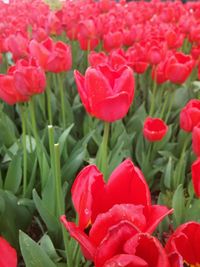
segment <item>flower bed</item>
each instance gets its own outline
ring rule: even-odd
[[[80,0],[45,3],[40,0],[14,0],[7,4],[0,1],[0,156],[1,160],[0,179],[0,254],[0,267],[10,267],[21,266],[34,267],[93,266],[100,267],[127,266],[139,267],[146,266],[157,267],[200,266],[198,242],[200,231],[200,102],[200,33],[200,2],[189,2],[183,5],[181,1],[163,2],[155,0],[150,2],[133,2],[105,0]]]

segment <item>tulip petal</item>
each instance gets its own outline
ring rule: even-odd
[[[96,219],[90,231],[89,236],[89,237],[93,244],[95,244],[97,247],[106,235],[109,229],[110,228],[115,225],[125,220],[128,221],[133,224],[138,231],[140,231],[140,229],[144,229],[146,223],[146,219],[144,216],[143,211],[144,207],[141,205],[137,205],[137,206],[130,204],[120,204],[122,205],[117,205],[113,206],[110,210],[104,213],[99,214]]]
[[[68,222],[66,219],[65,215],[62,215],[60,218],[61,223],[64,225],[64,226],[69,232],[71,236],[72,237],[76,240],[78,241],[81,246],[85,257],[90,260],[93,260],[94,258],[96,248],[94,246],[90,241],[87,235],[78,227],[72,222]]]
[[[0,266],[3,267],[16,267],[17,265],[17,254],[14,248],[11,247],[11,246],[4,238],[0,237]]]
[[[120,119],[124,117],[127,113],[129,109],[130,105],[129,96],[126,92],[122,92],[122,93],[117,94],[114,96],[108,97],[102,101],[97,103],[96,103],[95,107],[93,107],[92,111],[92,115],[100,119],[108,122],[112,122]]]
[[[138,233],[126,242],[124,246],[124,251],[129,254],[133,254],[145,260],[148,264],[148,266],[155,267],[169,267],[169,263],[167,255],[164,249],[158,240],[154,237],[148,234],[144,233]]]
[[[118,224],[110,228],[107,235],[103,240],[96,250],[95,261],[95,267],[102,267],[105,262],[109,259],[113,257],[114,255],[123,253],[123,246],[126,241],[137,233],[137,230],[134,225],[127,221],[123,221]]]
[[[146,206],[144,209],[144,213],[146,218],[148,218],[147,223],[145,230],[145,232],[147,232],[151,234],[162,220],[164,217],[172,213],[173,211],[173,209],[170,209],[170,211],[167,207],[158,205],[154,205],[150,206]]]
[[[104,267],[148,267],[148,264],[142,259],[141,258],[134,255],[120,254],[118,255],[117,255],[107,261],[106,262],[103,266]]]
[[[75,70],[74,73],[75,83],[76,81],[78,91],[81,99],[82,103],[87,111],[88,112],[90,113],[91,111],[91,109],[89,105],[88,99],[88,95],[87,88],[85,86],[85,78],[79,71]]]
[[[134,95],[134,79],[133,72],[128,66],[127,69],[125,69],[120,77],[115,80],[115,83],[113,91],[116,93],[125,92],[129,95],[129,102],[131,105]]]
[[[97,103],[102,101],[106,98],[110,96],[112,96],[112,90],[108,81],[102,74],[99,70],[95,69],[96,68],[89,67],[86,72],[85,75],[85,85],[87,89],[89,100],[90,105],[92,110],[95,109],[96,109],[96,105]]]
[[[99,171],[95,165],[90,165],[86,167],[79,173],[79,174],[75,180],[72,189],[72,200],[75,208],[79,216],[79,227],[82,229],[86,228],[91,221],[92,212],[94,211],[94,213],[98,213],[99,205],[100,207],[101,203],[100,198],[101,200],[103,193],[104,195],[104,185],[103,176]]]
[[[150,191],[143,175],[141,171],[136,167],[134,165],[130,159],[128,159],[123,162],[113,171],[106,186],[107,196],[108,200],[107,200],[109,207],[112,207],[114,204],[127,203],[138,205],[150,205],[151,201]]]
[[[198,198],[199,196],[200,198],[200,158],[198,158],[192,165],[192,179],[194,190]]]

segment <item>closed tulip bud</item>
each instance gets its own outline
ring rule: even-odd
[[[191,99],[181,111],[180,114],[180,126],[184,131],[191,132],[196,125],[200,122],[200,100],[196,99]]]
[[[95,117],[104,121],[111,122],[118,120],[122,118],[126,115],[133,100],[134,94],[134,81],[133,72],[128,66],[123,66],[116,70],[111,69],[109,65],[100,65],[95,68],[89,67],[86,71],[85,76],[84,76],[76,70],[74,73],[77,86],[80,97],[85,108],[88,113]]]

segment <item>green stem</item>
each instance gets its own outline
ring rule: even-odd
[[[62,125],[65,130],[66,126],[66,120],[65,113],[66,115],[65,109],[65,105],[64,94],[63,81],[61,73],[60,75],[59,73],[57,77],[58,81],[60,94],[61,104],[62,120]]]
[[[22,129],[22,139],[23,155],[23,197],[25,197],[27,186],[27,157],[26,140],[26,123],[25,112],[27,111],[24,111],[24,107],[21,105],[19,105],[20,115],[21,115]]]
[[[105,179],[107,179],[108,161],[108,143],[109,133],[110,123],[106,122],[104,124],[104,130],[103,139],[101,144],[100,153],[100,169],[101,171],[104,175]]]
[[[29,103],[29,108],[31,117],[32,129],[36,144],[36,150],[38,149],[39,145],[39,141],[37,129],[36,123],[35,112],[34,103],[34,99],[33,97]]]
[[[175,181],[176,183],[174,188],[178,188],[176,187],[180,184],[183,184],[183,177],[182,173],[183,169],[183,164],[184,158],[186,155],[186,151],[187,147],[191,140],[191,136],[189,135],[188,134],[184,141],[183,147],[181,152],[180,159],[178,163],[179,164],[178,167],[178,174],[177,172]]]
[[[155,107],[155,103],[156,91],[157,87],[156,76],[156,68],[155,71],[155,76],[153,82],[153,87],[152,94],[151,103],[149,115],[152,116],[154,112]]]
[[[163,106],[160,114],[160,118],[163,118],[163,116],[165,113],[166,106],[167,106],[170,94],[167,94],[166,98],[165,98]]]
[[[58,217],[59,219],[61,215],[65,213],[64,202],[62,188],[61,178],[60,163],[60,153],[59,144],[54,144],[55,165],[55,171],[56,189],[56,197],[57,207]],[[66,253],[67,261],[67,265],[68,267],[72,267],[73,266],[72,262],[71,255],[69,252],[69,238],[67,233],[66,230],[62,224],[62,231],[64,244]]]
[[[48,119],[50,125],[54,124],[53,123],[52,115],[51,104],[51,94],[50,79],[50,75],[48,75],[47,78],[47,87],[46,89],[47,103]]]

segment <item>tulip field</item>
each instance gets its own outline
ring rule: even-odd
[[[200,1],[188,2],[151,0],[153,1],[75,0],[52,1],[32,0],[10,0],[8,4],[0,0],[0,267],[187,267],[200,267],[200,64]]]

